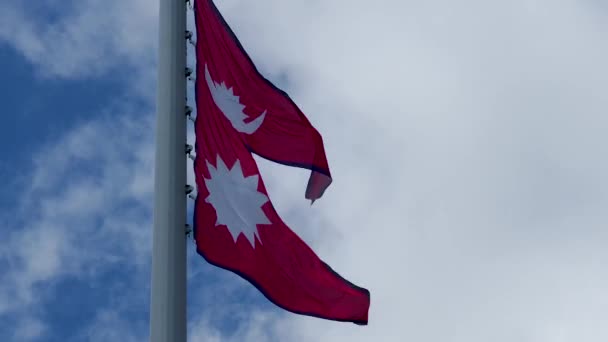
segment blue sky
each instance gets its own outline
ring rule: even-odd
[[[303,197],[307,173],[260,161],[261,171],[278,214],[323,258],[345,277],[371,290],[370,326],[362,327],[287,314],[268,303],[255,289],[236,276],[208,265],[189,245],[189,341],[395,341],[532,341],[606,341],[608,334],[608,277],[606,273],[608,234],[608,162],[602,157],[608,144],[608,98],[604,90],[608,81],[607,8],[598,1],[406,1],[378,0],[372,8],[367,1],[225,0],[215,2],[264,74],[288,91],[323,135],[335,183],[312,208]],[[153,150],[157,3],[147,0],[16,1],[10,0],[0,3],[0,95],[3,105],[0,117],[0,177],[4,184],[0,199],[0,341],[141,341],[147,338],[153,168]]]

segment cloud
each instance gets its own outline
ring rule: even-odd
[[[34,7],[21,2],[10,0],[0,5],[0,42],[5,41],[36,66],[40,75],[47,77],[76,78],[100,76],[119,67],[135,69],[139,67],[152,65],[156,57],[154,53],[157,40],[156,25],[158,8],[157,3],[143,0],[125,1],[114,0],[110,1],[93,0],[60,2],[52,0],[41,0]],[[56,16],[50,16],[52,12],[56,12]],[[135,70],[132,75],[138,76]]]
[[[190,340],[323,341],[573,341],[605,341],[608,333],[604,323],[608,317],[606,262],[608,185],[605,155],[608,99],[601,91],[608,80],[605,13],[591,2],[563,1],[460,2],[360,1],[227,1],[216,3],[263,72],[283,85],[323,134],[335,181],[322,200],[311,208],[302,196],[307,174],[261,161],[263,176],[278,212],[328,263],[348,279],[372,291],[370,326],[361,327],[286,314],[251,300],[253,288],[224,271],[207,269],[202,258],[190,263]],[[25,193],[19,216],[37,222],[14,232],[1,243],[2,262],[12,266],[0,285],[0,312],[11,313],[32,306],[35,284],[49,284],[58,277],[81,276],[92,266],[131,265],[145,275],[150,243],[149,226],[152,156],[151,135],[141,135],[142,126],[152,130],[152,115],[142,121],[92,120],[37,155],[31,185]],[[71,78],[98,75],[115,67],[149,60],[156,40],[154,7],[146,2],[88,1],[68,5],[70,14],[52,22],[36,22],[14,2],[0,4],[0,39],[7,41],[47,75]],[[90,328],[95,332],[124,321],[121,312],[102,308]],[[149,96],[154,72],[153,67],[142,72],[138,91]],[[237,317],[235,330],[224,329],[217,318]],[[223,274],[210,282],[208,274]]]
[[[34,319],[30,318],[26,318],[20,322],[20,326],[17,327],[15,331],[16,331],[15,335],[13,336],[14,340],[21,341],[28,341],[37,338],[43,334],[46,328],[46,326],[41,321]]]
[[[57,141],[48,143],[34,156],[30,175],[31,183],[24,185],[24,192],[17,198],[14,218],[6,220],[10,228],[0,244],[1,259],[7,262],[0,288],[0,316],[15,315],[23,318],[15,333],[22,341],[44,332],[45,309],[39,305],[48,301],[47,295],[52,296],[61,279],[87,279],[93,282],[119,267],[124,270],[132,269],[130,281],[141,282],[140,278],[147,277],[151,242],[149,231],[151,224],[151,200],[153,179],[152,148],[152,116],[139,114],[127,105],[120,110],[129,120],[107,114],[78,126]],[[128,292],[121,294],[133,301],[138,297]],[[31,328],[30,321],[36,323],[36,329]],[[110,288],[112,283],[107,281],[105,288]]]
[[[608,78],[604,62],[608,57],[608,49],[602,43],[607,27],[593,8],[580,2],[449,3],[445,0],[421,3],[389,1],[371,3],[359,1],[297,2],[264,1],[252,3],[238,0],[217,3],[260,68],[271,76],[288,75],[288,90],[324,135],[335,182],[313,213],[299,204],[301,212],[323,215],[323,226],[311,240],[317,252],[347,278],[372,290],[370,326],[363,328],[290,315],[280,318],[269,328],[279,340],[381,341],[485,341],[603,340],[608,337],[604,324],[608,311],[605,301],[607,279],[601,265],[608,259],[604,247],[608,237],[605,232],[607,196],[606,162],[601,158],[606,141],[608,99],[600,91]],[[263,174],[273,197],[292,200],[274,200],[278,210],[289,214],[292,203],[301,200],[301,192],[293,189],[305,183],[305,174],[264,163]],[[287,219],[297,233],[307,235],[310,222]]]
[[[123,317],[118,316],[116,311],[100,310],[94,318],[92,323],[78,339],[93,342],[117,341],[134,342],[141,341],[146,339],[147,335],[140,333],[141,329]]]

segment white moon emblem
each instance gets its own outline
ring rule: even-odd
[[[232,87],[227,88],[224,82],[216,83],[211,77],[207,65],[205,65],[205,77],[213,99],[217,106],[224,115],[231,123],[234,128],[241,133],[250,134],[254,133],[262,124],[266,114],[265,110],[259,117],[248,123],[244,122],[249,116],[242,111],[246,106],[240,103],[239,98],[234,92]]]

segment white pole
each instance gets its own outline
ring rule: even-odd
[[[155,163],[154,214],[151,289],[150,320],[150,342],[186,342],[186,237],[185,233],[186,213],[186,157],[185,153],[186,135],[186,118],[184,113],[186,93],[185,69],[186,65],[186,0],[159,0],[159,26],[156,145]]]

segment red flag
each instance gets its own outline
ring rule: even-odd
[[[370,301],[369,291],[351,283],[336,273],[325,263],[281,220],[271,203],[252,153],[282,164],[310,169],[311,173],[305,197],[314,200],[320,197],[332,181],[321,136],[287,94],[276,87],[261,75],[211,0],[198,0],[195,5],[195,18],[197,29],[197,61],[196,100],[198,114],[195,125],[197,157],[194,166],[199,193],[195,204],[194,235],[198,252],[210,263],[238,274],[256,286],[266,297],[277,305],[292,312],[333,320],[367,324]]]

